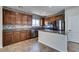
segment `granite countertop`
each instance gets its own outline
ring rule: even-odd
[[[65,32],[66,31],[60,31],[54,30],[42,29],[44,30],[39,30],[42,31],[46,32],[55,33],[65,35],[66,35]]]
[[[31,30],[31,28],[27,29],[17,28],[19,29],[7,29],[2,31],[7,32],[19,31],[22,31]]]

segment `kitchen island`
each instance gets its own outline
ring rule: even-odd
[[[66,52],[67,50],[67,36],[64,31],[62,32],[51,30],[39,30],[38,41],[41,43],[46,45],[59,51]]]

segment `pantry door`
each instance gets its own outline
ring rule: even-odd
[[[68,41],[76,42],[79,43],[79,15],[75,15],[77,16],[73,16],[72,18],[70,18],[71,23],[70,21],[71,24],[70,27],[71,27],[68,34]]]

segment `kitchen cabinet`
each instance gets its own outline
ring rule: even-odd
[[[40,26],[43,26],[44,24],[44,18],[41,18],[40,22]]]
[[[21,24],[22,14],[20,13],[16,13],[16,19],[15,24],[18,24],[16,25]]]
[[[32,25],[32,16],[30,15],[28,15],[27,25],[28,23],[28,25]]]
[[[22,31],[20,32],[21,34],[20,33],[21,40],[20,38],[21,42],[23,40],[27,40],[27,31]]]
[[[45,26],[46,25],[49,23],[53,23],[57,20],[60,19],[64,20],[64,15],[60,15],[56,16],[51,16],[43,19],[45,20],[43,21]]]
[[[3,23],[4,25],[9,24],[11,24],[11,18],[10,14],[11,12],[7,10],[3,10]]]
[[[16,13],[12,11],[11,12],[10,17],[12,18],[10,20],[12,25],[15,25],[16,17]]]
[[[13,39],[13,32],[3,32],[3,46],[5,46],[11,44]]]
[[[11,32],[9,31],[7,32],[7,30],[5,32],[3,32],[3,44],[5,46],[13,43],[15,43],[20,41],[27,40],[27,39],[31,39],[31,30],[30,29],[29,30],[23,31],[22,29],[21,31],[17,31],[17,29],[15,25],[30,25],[31,26],[32,25],[32,16],[31,15],[26,15],[26,14],[18,13],[18,12],[10,11],[10,10],[3,9],[3,25],[7,25],[8,24],[13,26],[13,28],[15,28],[15,29],[12,29],[12,31]],[[28,29],[28,28],[27,28]],[[4,30],[3,31],[4,31]]]
[[[20,32],[19,31],[15,31],[14,33],[13,31],[13,40],[14,44],[15,42],[19,42],[21,38],[20,37]]]
[[[53,17],[49,17],[51,22],[54,23],[55,20],[56,22],[56,16],[51,16]]]
[[[16,20],[16,16],[15,12],[3,9],[3,24],[5,25],[10,24],[14,25]]]
[[[14,43],[25,40],[31,39],[31,30],[28,30],[24,31],[19,31],[7,32],[3,32],[3,46],[4,46]]]
[[[44,18],[44,25],[47,25],[49,21],[47,18]]]
[[[27,30],[27,39],[31,39],[31,30]]]
[[[22,15],[22,25],[27,25],[28,21],[27,23],[27,15],[23,14]]]
[[[64,20],[64,15],[60,15],[55,17],[57,18],[55,19],[60,19]]]
[[[15,24],[19,25],[32,25],[32,15],[28,15],[16,12],[3,9],[3,23],[4,25],[9,24],[17,25]]]

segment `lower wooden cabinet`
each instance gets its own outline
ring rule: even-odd
[[[31,39],[31,30],[28,30],[24,31],[20,31],[8,32],[3,32],[3,46],[4,46],[14,43],[25,40]]]
[[[13,43],[21,41],[20,40],[20,32],[19,31],[15,31],[14,33],[13,31]]]
[[[22,41],[23,40],[27,40],[27,31],[21,31],[20,34],[20,38],[21,36],[20,40]]]
[[[31,30],[27,30],[27,39],[31,39],[32,35],[31,37],[32,33],[31,35]]]
[[[11,44],[13,39],[13,32],[3,32],[3,46],[5,46]]]

